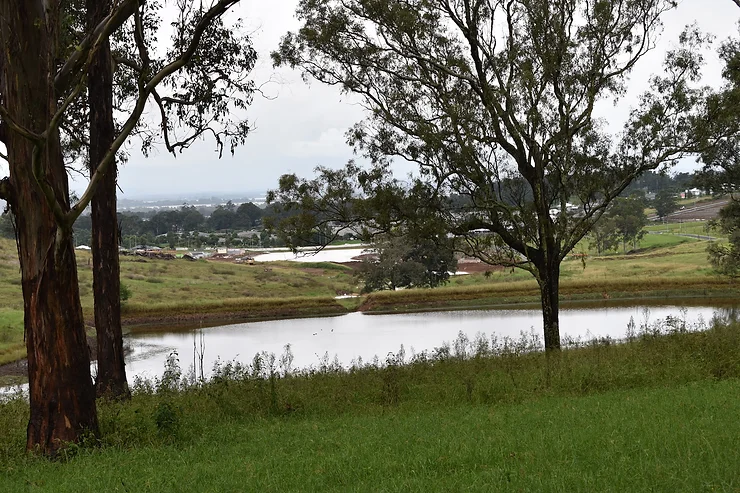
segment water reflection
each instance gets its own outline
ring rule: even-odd
[[[519,339],[523,335],[539,337],[542,331],[540,310],[477,310],[389,315],[367,315],[353,313],[337,317],[254,322],[180,332],[137,334],[128,337],[127,341],[133,349],[127,361],[127,373],[132,380],[136,375],[151,378],[162,374],[166,357],[175,350],[178,354],[182,368],[186,369],[203,354],[203,366],[208,371],[216,360],[250,362],[256,353],[264,351],[281,355],[286,344],[290,344],[294,355],[293,368],[303,368],[319,365],[326,356],[347,365],[358,358],[368,361],[377,356],[383,359],[390,352],[397,352],[402,344],[408,354],[433,349],[456,339],[460,331],[472,341],[481,332],[487,337]],[[594,309],[569,309],[561,311],[560,322],[562,340],[587,340],[606,337],[620,339],[628,336],[628,327],[635,331],[671,316],[672,324],[691,326],[707,324],[715,317],[738,319],[738,308],[690,307],[664,306],[660,307],[618,307]]]

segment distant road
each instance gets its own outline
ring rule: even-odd
[[[706,220],[716,218],[720,209],[726,205],[729,201],[729,199],[720,199],[711,202],[707,202],[691,207],[686,207],[683,209],[667,215],[664,220],[671,222],[687,221],[692,220]],[[659,220],[658,215],[650,215],[647,220],[654,221]]]

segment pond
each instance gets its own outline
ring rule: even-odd
[[[293,368],[318,367],[326,357],[331,361],[336,357],[341,364],[348,366],[359,357],[367,363],[377,356],[382,360],[390,353],[397,353],[403,344],[406,355],[432,350],[446,343],[452,343],[461,332],[472,341],[481,332],[490,341],[493,336],[499,341],[505,338],[515,339],[537,337],[541,340],[542,324],[540,310],[478,310],[381,315],[367,315],[351,313],[344,316],[245,323],[185,331],[138,333],[127,336],[126,341],[132,350],[127,359],[127,373],[131,381],[137,376],[152,378],[162,375],[166,358],[173,352],[177,352],[181,367],[185,372],[198,358],[195,353],[203,352],[203,366],[207,373],[217,360],[250,363],[256,353],[264,351],[280,356],[288,343],[294,356]],[[648,326],[672,316],[675,323],[691,326],[706,326],[714,316],[726,316],[729,309],[712,307],[636,306],[622,307],[575,309],[561,309],[561,337],[585,341],[608,336],[614,339],[625,338],[631,319],[637,331],[643,326]]]

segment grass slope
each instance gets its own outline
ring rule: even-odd
[[[103,446],[70,446],[57,462],[23,453],[27,404],[19,399],[0,405],[0,491],[138,491],[647,491],[737,491],[740,486],[740,420],[740,326],[721,324],[701,333],[670,325],[644,328],[632,340],[620,345],[609,341],[591,342],[550,356],[531,351],[527,341],[490,345],[481,341],[456,341],[455,346],[401,365],[396,355],[380,366],[368,365],[350,370],[328,367],[281,377],[271,375],[269,358],[244,368],[225,364],[210,384],[181,384],[179,370],[171,366],[160,381],[137,387],[131,403],[99,402]]]
[[[272,419],[228,422],[205,429],[196,441],[185,446],[148,447],[84,452],[69,463],[52,463],[32,458],[4,471],[3,491],[108,492],[249,491],[576,491],[591,492],[658,491],[673,492],[736,491],[740,486],[739,420],[731,418],[740,415],[739,380],[663,389],[621,391],[577,398],[546,398],[533,402],[497,407],[472,405],[410,410],[395,409],[381,414],[341,416],[329,419],[314,418],[299,420]]]

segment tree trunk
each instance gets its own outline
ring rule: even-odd
[[[559,274],[560,267],[559,263],[554,259],[538,268],[539,274],[537,278],[541,294],[541,302],[543,318],[544,338],[545,347],[546,351],[559,350],[561,346],[559,327]]]
[[[27,448],[53,455],[64,443],[78,441],[85,431],[97,434],[98,428],[94,391],[90,373],[90,361],[81,308],[71,226],[59,227],[35,180],[31,166],[34,147],[32,142],[11,129],[7,141],[11,196],[10,207],[15,216],[24,303],[24,325],[27,350],[30,403],[30,418],[27,431]],[[2,49],[0,66],[2,70],[2,94],[9,116],[19,125],[39,133],[47,128],[56,109],[57,99],[52,85],[56,34],[56,5],[42,0],[1,0],[0,7]],[[48,135],[38,157],[40,178],[49,185],[63,210],[69,210],[68,184],[57,132]]]
[[[120,292],[119,235],[116,208],[116,188],[117,168],[114,161],[99,184],[91,201],[92,209],[92,242],[94,310],[97,341],[97,371],[96,386],[97,396],[118,399],[129,399],[130,395],[126,377],[122,338]],[[90,112],[90,171],[91,177],[111,146],[115,137],[112,102],[113,84],[113,74],[109,41],[105,40],[95,55],[88,71],[88,93]],[[111,0],[87,0],[87,29],[91,30],[110,13]]]

